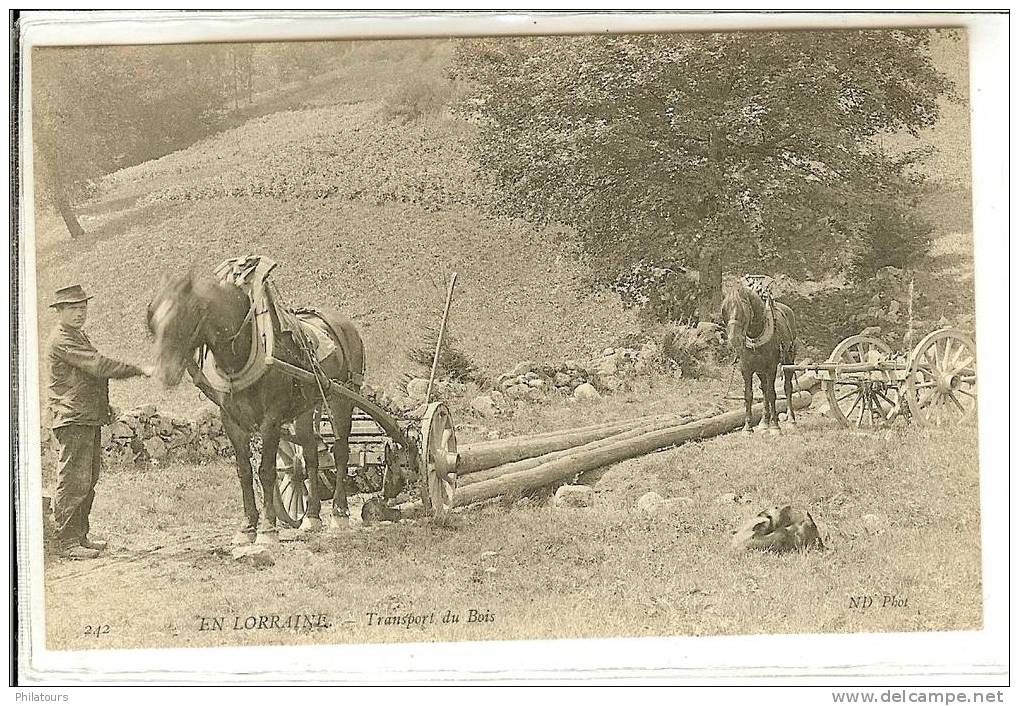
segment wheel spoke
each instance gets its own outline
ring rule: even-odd
[[[945,341],[941,359],[944,369],[948,369],[950,367],[951,363],[958,351],[957,349],[953,351],[952,343],[954,339],[948,338]]]
[[[954,395],[950,392],[947,396],[954,404],[963,415],[967,414],[967,411]]]
[[[955,392],[964,395],[972,399],[976,400],[976,394],[968,390],[958,389],[953,392]]]
[[[856,399],[853,404],[849,410],[846,414],[847,419],[852,415],[855,410],[857,405],[860,403],[863,398],[863,394],[862,392],[858,394]]]
[[[962,371],[966,370],[974,361],[974,357],[971,355],[965,359],[965,361],[957,364],[953,364],[951,368],[951,374],[958,374]]]

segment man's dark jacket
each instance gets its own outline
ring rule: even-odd
[[[49,404],[52,415],[52,427],[57,428],[67,425],[82,425],[99,426],[109,423],[111,415],[108,390],[108,380],[127,378],[143,374],[138,367],[107,358],[98,353],[82,330],[61,324],[55,329],[49,344],[50,381],[49,392]]]

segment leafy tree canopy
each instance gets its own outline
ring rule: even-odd
[[[931,31],[774,32],[492,39],[465,40],[458,45],[451,71],[468,89],[457,110],[481,124],[479,160],[501,186],[501,209],[540,223],[556,221],[575,227],[603,282],[617,282],[643,267],[698,266],[713,259],[732,271],[799,274],[841,271],[859,275],[876,265],[896,264],[925,245],[928,228],[910,213],[921,177],[915,166],[926,154],[921,150],[892,153],[882,149],[880,136],[905,130],[914,135],[937,122],[939,98],[951,92],[951,82],[935,68],[929,53]],[[712,283],[716,298],[721,268]]]

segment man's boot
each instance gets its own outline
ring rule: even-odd
[[[94,540],[90,540],[86,537],[81,540],[80,546],[84,548],[100,551],[100,552],[106,549],[108,545],[107,541],[98,539]]]
[[[93,549],[77,544],[70,544],[62,547],[60,551],[60,556],[64,558],[77,560],[92,559],[100,557],[100,550]]]

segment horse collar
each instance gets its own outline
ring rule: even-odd
[[[745,336],[745,347],[750,350],[754,350],[768,343],[771,339],[774,333],[774,325],[773,304],[771,300],[761,302],[764,306],[764,323],[763,330],[755,337]],[[751,319],[748,325],[748,330],[753,322],[753,310],[751,306]]]

